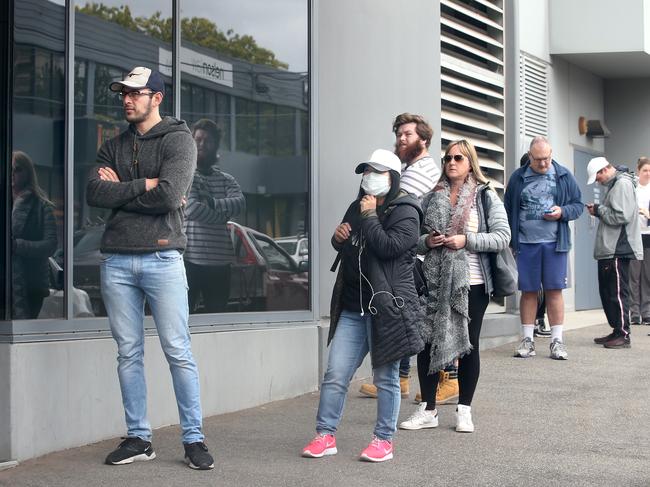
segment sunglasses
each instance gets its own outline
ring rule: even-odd
[[[462,162],[460,161],[464,160],[465,156],[461,154],[457,154],[453,156],[448,154],[449,155],[445,155],[443,159],[445,163],[451,162],[452,158],[455,162]]]

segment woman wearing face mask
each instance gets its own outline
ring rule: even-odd
[[[424,223],[423,232],[418,244],[418,253],[425,255],[423,269],[429,288],[424,318],[420,330],[426,346],[417,356],[418,375],[423,400],[416,412],[400,425],[401,429],[413,430],[438,427],[438,418],[435,402],[439,371],[458,357],[459,396],[456,419],[456,432],[474,432],[471,414],[471,404],[478,381],[480,368],[479,351],[479,339],[482,322],[492,288],[489,252],[497,252],[505,248],[510,240],[510,230],[504,206],[497,194],[488,187],[487,180],[481,171],[475,149],[467,140],[459,140],[449,144],[445,152],[443,173],[438,184],[423,200]]]
[[[398,158],[390,151],[380,149],[373,152],[368,161],[357,165],[356,173],[363,173],[359,196],[349,207],[341,223],[336,229],[332,238],[332,244],[339,253],[340,265],[332,297],[331,320],[328,340],[330,348],[327,370],[321,386],[320,402],[316,420],[316,436],[302,451],[303,456],[317,458],[337,453],[335,436],[342,414],[350,380],[368,352],[371,356],[374,382],[378,390],[377,415],[373,439],[359,457],[363,460],[379,462],[393,458],[392,438],[396,430],[400,404],[399,363],[401,358],[419,352],[424,346],[417,329],[419,305],[413,278],[413,265],[422,212],[417,198],[399,190],[401,164]]]

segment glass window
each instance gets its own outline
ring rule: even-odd
[[[118,134],[126,128],[122,104],[117,94],[109,90],[109,83],[121,79],[136,66],[144,66],[157,70],[162,74],[166,84],[166,92],[161,108],[161,115],[172,115],[173,99],[171,73],[172,2],[147,0],[103,0],[99,1],[76,1],[75,24],[75,85],[74,188],[75,207],[74,222],[74,270],[73,274],[74,292],[90,303],[90,313],[95,316],[106,316],[100,293],[99,278],[100,244],[105,221],[110,215],[110,210],[87,206],[85,191],[89,171],[94,170],[97,152],[102,143]]]
[[[13,71],[13,120],[11,172],[12,207],[11,212],[11,312],[13,319],[63,318],[62,270],[65,264],[62,250],[64,215],[64,120],[65,114],[64,55],[65,19],[63,6],[44,0],[40,5],[40,15],[34,16],[30,2],[14,2],[14,53],[15,65]]]
[[[186,213],[188,245],[184,258],[189,269],[202,268],[219,276],[225,266],[230,269],[230,288],[223,289],[215,282],[210,290],[201,285],[199,274],[188,271],[192,313],[209,312],[206,302],[226,300],[225,311],[251,311],[309,309],[308,275],[300,270],[295,250],[299,236],[308,235],[309,113],[307,86],[308,2],[304,0],[269,2],[265,0],[217,1],[208,4],[198,0],[186,0],[181,3],[181,115],[192,127],[198,150],[198,166]],[[211,222],[202,221],[198,206],[210,209]],[[288,254],[281,246],[291,238],[294,249]]]

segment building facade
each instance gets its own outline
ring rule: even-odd
[[[650,73],[630,71],[648,61],[645,45],[637,45],[638,57],[615,65],[619,52],[591,52],[584,46],[560,42],[583,13],[555,0],[413,0],[403,9],[386,0],[313,0],[209,2],[198,0],[132,1],[11,0],[0,6],[2,23],[0,148],[5,160],[0,177],[4,209],[0,217],[5,238],[0,240],[0,287],[0,461],[19,460],[124,434],[124,423],[116,368],[116,351],[98,288],[99,240],[107,214],[85,204],[85,182],[99,145],[125,128],[119,100],[106,87],[137,64],[160,70],[167,84],[163,112],[192,123],[204,118],[217,122],[221,132],[219,166],[239,181],[247,207],[228,224],[234,251],[227,306],[224,313],[207,313],[200,299],[189,317],[194,349],[200,372],[205,416],[237,410],[317,390],[325,361],[330,292],[333,284],[331,234],[359,187],[352,169],[376,148],[393,148],[392,119],[405,110],[422,114],[431,121],[441,150],[449,140],[465,137],[477,146],[482,167],[500,192],[533,135],[548,135],[556,158],[582,178],[588,156],[605,154],[611,160],[630,163],[645,152],[646,115],[636,100],[648,98],[642,82]],[[28,156],[39,187],[53,210],[55,227],[49,230],[50,244],[38,255],[47,265],[46,288],[32,288],[31,306],[21,306],[19,292],[30,279],[21,268],[11,240],[19,234],[17,198],[12,191],[18,151]],[[151,422],[154,427],[178,423],[168,368],[157,341],[153,320],[146,318],[146,364]],[[519,332],[514,299],[493,304],[482,335],[486,347],[510,339]],[[601,306],[593,302],[595,265],[575,256],[567,309],[587,309]],[[599,14],[589,24],[607,26],[616,21],[605,1],[567,2]],[[609,140],[579,133],[578,117],[609,125]],[[574,225],[576,244],[590,246],[590,221],[584,216]],[[307,240],[307,250],[293,252],[289,245]],[[626,0],[644,14],[644,1]]]

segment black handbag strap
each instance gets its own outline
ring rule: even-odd
[[[481,201],[483,209],[485,220],[485,224],[487,232],[489,232],[488,216],[487,203],[487,196],[486,194],[489,189],[490,188],[486,188],[482,190],[481,191]]]

